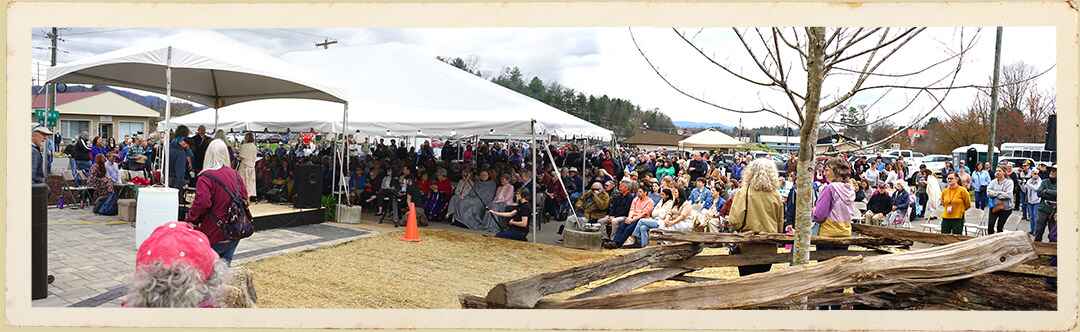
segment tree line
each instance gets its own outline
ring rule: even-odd
[[[545,82],[535,75],[526,82],[526,77],[517,66],[505,68],[489,80],[494,83],[535,99],[555,108],[599,126],[613,131],[617,136],[624,138],[632,136],[644,129],[673,133],[677,129],[670,118],[657,108],[644,109],[628,100],[601,95],[597,96],[566,87],[555,81]],[[471,74],[487,79],[477,67],[475,58],[468,60],[458,57],[437,57],[437,59]]]

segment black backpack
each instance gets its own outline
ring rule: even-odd
[[[219,179],[208,174],[203,174],[208,178],[223,187],[224,191],[228,193],[230,197],[229,204],[226,209],[224,216],[217,220],[217,225],[228,240],[239,240],[251,236],[254,232],[253,220],[245,198],[241,197],[227,186]]]

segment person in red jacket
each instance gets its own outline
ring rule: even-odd
[[[207,236],[213,249],[226,263],[230,263],[239,241],[228,239],[216,223],[226,217],[226,212],[231,202],[230,192],[240,197],[249,197],[238,172],[232,169],[228,149],[225,143],[219,139],[215,139],[208,145],[204,161],[203,168],[199,174],[196,185],[196,196],[184,220],[194,225]]]

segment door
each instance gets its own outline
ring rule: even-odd
[[[113,124],[111,123],[100,123],[99,126],[99,136],[103,137],[104,138],[112,138],[113,136]]]

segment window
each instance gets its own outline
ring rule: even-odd
[[[121,121],[119,124],[118,131],[119,135],[118,139],[121,139],[126,136],[131,136],[138,135],[145,132],[144,123],[140,122],[128,122]]]
[[[85,132],[89,133],[90,121],[84,120],[60,120],[59,127],[60,125],[60,132],[65,143],[70,143],[73,138],[77,137],[81,132]]]

